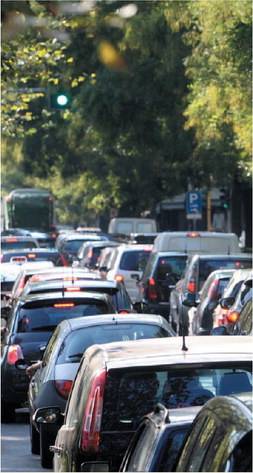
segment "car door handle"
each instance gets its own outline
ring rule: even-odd
[[[63,452],[63,448],[59,446],[53,446],[55,445],[51,446],[50,445],[49,450],[54,453],[61,454]]]

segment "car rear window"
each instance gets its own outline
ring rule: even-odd
[[[141,417],[154,409],[157,402],[161,402],[168,408],[177,408],[195,405],[202,405],[209,399],[217,395],[227,395],[243,391],[247,392],[252,390],[252,369],[251,362],[219,363],[211,364],[206,367],[196,367],[192,365],[187,368],[176,369],[171,366],[159,370],[152,367],[132,370],[122,369],[109,371],[105,393],[103,425],[106,430],[131,430],[136,429]]]
[[[147,263],[150,253],[151,250],[138,250],[134,251],[125,251],[122,255],[119,268],[122,270],[129,271],[143,271]]]
[[[7,262],[14,261],[18,262],[20,257],[20,259],[21,263],[23,258],[25,262],[28,261],[37,261],[35,262],[44,261],[52,261],[55,265],[59,260],[60,256],[58,252],[44,252],[36,253],[38,252],[19,253],[18,252],[14,254],[12,253],[7,253],[3,254],[2,262]]]
[[[199,276],[200,288],[211,272],[212,272],[218,269],[231,269],[233,268],[238,269],[242,269],[251,268],[252,264],[251,258],[247,259],[249,260],[245,259],[235,258],[237,259],[212,259],[208,260],[200,259],[199,268]]]
[[[32,248],[36,248],[39,246],[33,241],[29,241],[29,240],[27,241],[18,241],[8,242],[2,241],[1,245],[1,249],[3,250],[20,249]]]
[[[174,251],[192,253],[196,253],[200,252],[205,253],[213,253],[228,254],[230,248],[233,243],[230,238],[220,237],[220,238],[209,236],[193,236],[195,237],[190,236],[179,236],[171,237],[169,243],[169,250]]]
[[[61,347],[56,364],[66,364],[80,361],[80,359],[84,351],[90,346],[94,344],[102,344],[117,341],[128,341],[140,339],[157,338],[168,337],[168,332],[158,325],[144,324],[133,324],[121,323],[117,325],[113,324],[104,324],[82,328],[73,332],[66,337]]]
[[[109,313],[108,306],[103,302],[98,302],[92,301],[80,303],[65,300],[60,302],[53,302],[52,305],[45,305],[41,307],[22,307],[19,312],[17,327],[17,332],[50,331],[54,329],[62,320],[85,316],[98,315]]]
[[[164,280],[168,278],[169,277],[174,275],[177,279],[181,277],[184,271],[186,265],[187,255],[185,255],[180,256],[175,256],[171,257],[167,256],[159,258],[155,277],[159,280]]]

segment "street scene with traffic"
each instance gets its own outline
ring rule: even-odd
[[[252,472],[252,295],[252,110],[251,105],[252,5],[249,0],[166,0],[162,1],[92,0],[42,0],[14,1],[2,0],[2,137],[1,260],[1,472],[53,471],[58,472],[146,471],[153,472]]]

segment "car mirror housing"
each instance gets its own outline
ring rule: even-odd
[[[234,304],[235,300],[234,297],[225,297],[227,298],[222,298],[220,301],[220,305],[223,309],[227,309],[232,308],[230,307]]]
[[[32,363],[30,361],[23,358],[20,358],[22,359],[18,359],[15,363],[15,366],[18,370],[25,371],[28,367],[32,365]]]
[[[62,416],[60,408],[55,406],[51,406],[53,407],[40,408],[36,410],[33,416],[33,420],[37,425],[40,424],[44,423],[51,424],[62,424],[63,420],[63,416]]]
[[[196,299],[195,294],[187,293],[185,294],[184,295],[184,299],[183,297],[182,303],[183,305],[188,307],[192,307],[196,306]]]

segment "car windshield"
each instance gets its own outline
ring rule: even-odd
[[[121,270],[132,271],[143,271],[145,267],[150,254],[150,250],[137,250],[135,251],[127,251],[123,253],[121,258],[120,265],[121,266],[119,266]]]
[[[1,249],[4,250],[18,249],[37,248],[37,246],[35,242],[33,241],[7,241],[9,242],[2,241],[1,245]]]
[[[64,364],[79,361],[84,351],[90,346],[94,344],[102,344],[117,341],[128,341],[141,339],[156,338],[168,337],[169,335],[167,331],[158,325],[144,324],[133,324],[121,323],[119,324],[103,324],[95,326],[87,327],[77,330],[68,335],[62,344],[57,360],[57,364]]]
[[[205,367],[192,365],[186,368],[176,368],[172,366],[163,369],[147,368],[143,367],[136,370],[111,370],[108,375],[108,390],[105,394],[104,417],[105,425],[108,430],[120,429],[124,430],[136,428],[142,416],[153,410],[156,404],[160,402],[170,409],[204,404],[207,400],[217,395],[228,395],[240,392],[252,392],[252,367],[250,362],[234,362],[220,363],[216,362]],[[112,410],[116,412],[113,417],[108,415]]]
[[[50,306],[46,306],[33,308],[24,308],[26,307],[20,308],[17,325],[17,332],[50,331],[63,320],[84,316],[99,315],[108,313],[108,306],[103,302],[95,302],[79,303],[63,301],[59,303],[54,303]]]
[[[252,264],[251,258],[247,259],[240,259],[240,257],[233,259],[217,259],[203,260],[205,259],[200,260],[199,269],[199,275],[200,289],[203,284],[211,272],[212,272],[218,269],[231,269],[233,268],[238,269],[242,269],[251,268]]]

